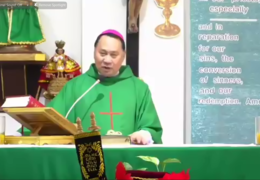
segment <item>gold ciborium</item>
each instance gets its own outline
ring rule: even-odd
[[[165,23],[157,26],[155,29],[155,34],[160,37],[165,38],[173,38],[179,35],[181,31],[180,27],[177,25],[173,24],[170,22],[170,18],[172,14],[172,12],[171,8],[176,6],[179,0],[155,0],[156,3],[158,7],[163,8],[163,14],[165,18]]]

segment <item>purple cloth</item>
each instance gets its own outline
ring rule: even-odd
[[[113,34],[119,37],[124,41],[124,39],[122,35],[122,34],[115,30],[110,29],[108,30],[107,30],[103,32],[102,31],[102,35],[111,34]]]

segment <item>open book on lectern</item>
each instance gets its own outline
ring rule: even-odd
[[[33,107],[35,108],[3,108],[4,113],[5,112],[14,119],[32,132],[31,135],[47,135],[45,136],[54,135],[73,135],[77,134],[77,130],[76,126],[64,117],[54,109],[53,108],[43,107],[37,108]]]

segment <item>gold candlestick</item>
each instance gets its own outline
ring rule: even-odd
[[[165,38],[173,38],[179,35],[181,31],[180,27],[177,25],[173,24],[170,22],[170,18],[172,14],[172,12],[171,8],[176,6],[179,0],[155,0],[155,3],[156,1],[158,7],[163,8],[163,14],[165,18],[165,23],[157,26],[155,29],[155,33],[158,37]]]

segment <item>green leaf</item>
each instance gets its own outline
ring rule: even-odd
[[[126,170],[133,170],[132,166],[128,163],[127,162],[123,162],[123,164]]]
[[[176,163],[181,163],[180,160],[179,160],[175,158],[170,158],[168,159],[167,159],[162,162],[163,164]]]
[[[139,158],[145,161],[150,162],[156,165],[157,166],[158,166],[160,162],[158,158],[154,157],[146,156],[136,156]]]
[[[174,163],[181,163],[180,160],[179,160],[175,158],[170,158],[168,159],[167,159],[162,162],[162,166],[163,168],[162,167],[163,171],[164,172],[167,164]]]
[[[141,168],[136,170],[145,171],[148,169],[146,168]]]

